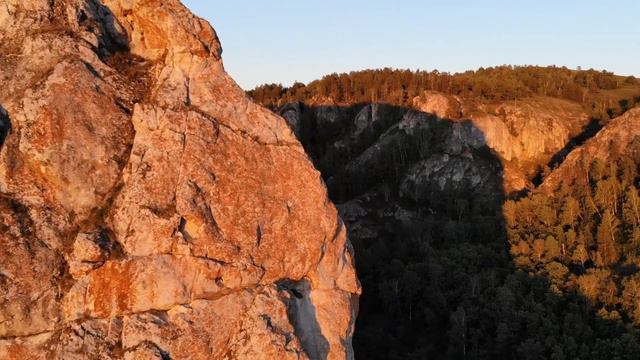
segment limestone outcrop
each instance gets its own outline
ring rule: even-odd
[[[527,178],[533,177],[536,171],[547,164],[576,136],[588,126],[590,119],[586,112],[577,104],[566,100],[538,97],[523,100],[473,104],[450,95],[433,92],[425,92],[422,96],[414,99],[414,107],[421,111],[433,113],[442,118],[453,119],[469,119],[482,134],[487,144],[504,161],[505,173],[505,187],[508,192],[520,190],[527,187]]]
[[[458,119],[462,117],[463,113],[463,108],[461,99],[456,96],[446,94],[435,91],[424,91],[421,96],[418,96],[413,99],[413,105],[415,109],[425,112],[434,114],[441,118]]]
[[[353,358],[351,340],[360,290],[344,225],[330,201],[321,179],[284,119],[251,102],[224,70],[220,43],[209,23],[191,14],[178,0],[0,0],[0,290],[0,359],[334,359]]]
[[[561,184],[571,185],[578,178],[585,181],[589,178],[590,167],[594,161],[599,160],[605,163],[618,158],[622,155],[632,155],[636,157],[640,156],[640,108],[636,107],[628,111],[621,116],[613,119],[607,124],[592,138],[579,147],[570,152],[560,166],[550,173],[541,185],[540,190],[550,192],[558,189]]]
[[[434,133],[435,141],[482,142],[501,160],[503,169],[504,191],[508,194],[532,187],[531,180],[547,165],[568,151],[566,147],[589,127],[591,119],[578,103],[547,97],[535,97],[514,101],[479,102],[433,91],[425,91],[422,95],[414,98],[412,109],[385,104],[365,104],[346,106],[331,104],[288,104],[279,109],[280,114],[285,117],[307,148],[322,143],[322,153],[315,156],[324,158],[351,159],[375,143],[372,139],[381,135],[383,131],[396,124],[402,127],[402,122],[413,121],[410,126],[415,126],[427,116],[414,116],[417,112],[432,115],[444,122],[451,123],[452,136]],[[463,127],[452,124],[469,122],[471,126]],[[467,133],[459,132],[462,128],[475,130]]]

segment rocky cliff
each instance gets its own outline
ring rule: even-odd
[[[432,115],[445,121],[456,123],[469,122],[476,132],[458,133],[461,141],[475,142],[479,141],[488,146],[502,162],[505,192],[510,193],[533,186],[531,182],[538,172],[557,158],[566,153],[567,144],[586,130],[593,121],[578,103],[547,97],[535,97],[512,101],[482,102],[432,91],[426,91],[414,99],[412,109],[379,104],[339,106],[326,99],[305,105],[296,103],[284,105],[279,111],[293,127],[298,135],[303,137],[303,143],[315,146],[317,141],[324,144],[316,157],[323,158],[327,156],[348,159],[352,159],[360,148],[354,152],[354,144],[369,141],[362,138],[371,135],[371,128],[390,125],[400,122],[403,115],[411,110]],[[392,113],[376,111],[381,107],[396,109]],[[321,139],[310,142],[307,138],[310,132],[318,132],[312,137]],[[443,138],[433,141],[447,141]]]
[[[360,288],[353,268],[351,248],[343,225],[328,197],[321,179],[283,119],[251,102],[223,69],[220,42],[209,24],[191,14],[179,1],[133,0],[0,0],[0,344],[0,359],[209,359],[228,358],[301,359],[352,358],[351,339]]]
[[[508,193],[526,188],[538,170],[548,164],[572,139],[580,134],[589,124],[590,118],[579,104],[564,100],[545,97],[529,98],[522,100],[478,104],[448,95],[431,92],[426,92],[414,100],[414,106],[421,111],[433,113],[443,118],[457,119],[464,118],[469,119],[482,133],[487,144],[503,161],[505,168],[505,188]]]
[[[577,178],[588,182],[590,169],[593,162],[597,160],[604,162],[615,160],[622,155],[629,155],[635,158],[640,157],[640,108],[636,107],[630,110],[623,115],[612,120],[606,125],[592,138],[583,145],[570,152],[558,168],[551,172],[540,187],[540,191],[551,192],[557,189],[562,184],[572,185]]]

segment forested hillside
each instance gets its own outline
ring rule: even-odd
[[[607,163],[597,159],[590,164],[588,172],[576,178],[571,186],[562,186],[559,191],[549,194],[538,192],[517,201],[507,201],[504,206],[504,214],[508,227],[510,250],[516,265],[530,273],[547,277],[551,285],[550,290],[557,293],[578,292],[584,296],[602,318],[640,324],[640,213],[639,176],[640,154],[633,150],[623,156]]]
[[[336,202],[356,251],[356,265],[363,288],[354,341],[357,358],[371,359],[636,359],[640,349],[640,246],[638,220],[640,177],[640,111],[627,111],[640,99],[636,80],[598,71],[578,72],[560,68],[502,67],[455,75],[384,70],[325,77],[306,86],[298,85],[291,88],[262,87],[251,94],[286,116],[327,183],[332,201]],[[554,166],[540,174],[539,185],[511,198],[505,191],[505,174],[517,157],[509,161],[496,151],[502,142],[537,141],[549,125],[572,121],[578,124],[577,104],[593,117],[581,132],[559,147]],[[430,88],[463,98],[461,118],[449,119],[416,110],[411,100],[414,95]],[[466,119],[465,110],[476,105],[476,109],[500,108],[479,121]],[[502,121],[513,137],[488,139],[503,132],[486,133],[494,121]],[[541,135],[527,136],[523,132],[535,130]],[[524,144],[528,151],[545,149]],[[558,110],[545,109],[545,104],[551,105]]]
[[[501,66],[453,74],[447,73],[388,69],[356,71],[348,73],[331,74],[308,84],[296,83],[289,87],[276,84],[263,85],[249,91],[250,96],[260,103],[273,108],[292,102],[312,103],[328,99],[339,105],[373,102],[387,103],[400,106],[411,106],[413,97],[420,95],[424,90],[432,90],[467,98],[473,98],[483,101],[519,99],[536,95],[562,98],[577,102],[596,117],[606,119],[617,116],[640,101],[640,84],[636,78],[619,76],[607,71],[585,70],[573,70],[563,67],[512,66]]]

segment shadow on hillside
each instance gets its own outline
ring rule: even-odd
[[[336,203],[345,222],[356,253],[356,267],[364,289],[353,342],[357,359],[512,359],[591,359],[628,356],[635,335],[619,322],[599,318],[581,293],[562,294],[552,291],[552,280],[544,276],[532,276],[515,266],[509,253],[508,236],[502,211],[504,195],[501,160],[485,145],[483,133],[469,121],[443,120],[432,115],[386,104],[360,104],[347,107],[309,107],[297,104],[284,107],[280,112],[288,119],[305,148],[327,183],[331,199]]]

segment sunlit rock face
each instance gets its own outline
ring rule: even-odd
[[[219,39],[208,23],[193,15],[179,1],[129,0],[0,0],[0,279],[0,359],[327,359],[353,358],[351,341],[360,287],[353,268],[351,247],[343,224],[331,204],[322,181],[284,119],[251,102],[223,69]]]
[[[469,101],[464,101],[454,96],[426,90],[422,95],[414,99],[413,104],[417,110],[435,114],[439,117],[453,120],[468,119],[481,132],[488,146],[503,160],[505,189],[508,193],[520,190],[528,186],[527,178],[532,178],[537,170],[551,161],[553,156],[559,153],[571,139],[582,131],[591,119],[579,105],[566,100],[547,98],[530,98],[523,100],[505,101],[475,104]]]
[[[556,191],[563,184],[571,186],[577,178],[588,179],[590,172],[590,167],[594,161],[599,160],[605,163],[618,158],[623,155],[640,156],[640,108],[637,107],[628,111],[623,115],[612,120],[601,129],[596,135],[581,146],[570,152],[560,166],[550,173],[541,186],[541,190],[548,192]]]
[[[458,119],[462,117],[462,106],[461,99],[456,96],[446,94],[435,91],[424,91],[421,96],[418,96],[413,99],[413,104],[414,108],[427,113],[431,113],[441,118]]]

